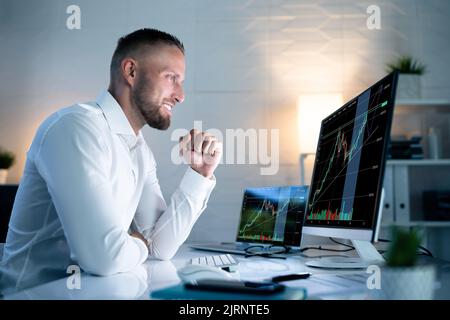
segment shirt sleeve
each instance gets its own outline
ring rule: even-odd
[[[130,236],[122,224],[120,208],[115,204],[108,172],[111,166],[110,150],[104,142],[95,122],[78,115],[60,117],[47,131],[44,135],[35,160],[37,168],[47,184],[49,192],[65,233],[71,252],[82,269],[88,272],[99,275],[110,275],[116,273],[129,271],[146,260],[148,253],[148,249],[142,240]]]
[[[194,224],[200,215],[206,208],[209,197],[216,183],[214,176],[210,179],[204,177],[189,167],[181,181],[179,186],[170,198],[170,203],[167,205],[163,197],[156,174],[156,165],[153,165],[151,170],[147,175],[143,191],[133,223],[133,227],[143,235],[149,243],[149,247],[150,255],[162,260],[168,260],[172,258],[183,243],[187,238]]]

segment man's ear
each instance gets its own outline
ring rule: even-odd
[[[127,83],[131,86],[134,86],[134,84],[136,80],[136,67],[137,63],[134,59],[130,58],[126,58],[122,60],[121,65],[121,72],[124,79],[126,83]]]

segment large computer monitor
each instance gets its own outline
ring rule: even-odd
[[[308,262],[309,266],[329,268],[357,268],[384,261],[382,257],[371,243],[377,241],[381,215],[383,178],[393,113],[398,73],[393,72],[382,79],[327,117],[322,122],[305,215],[303,234],[338,238],[351,240],[359,255],[359,259],[321,259]]]

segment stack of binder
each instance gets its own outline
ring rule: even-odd
[[[422,136],[415,136],[410,139],[394,140],[393,138],[388,149],[388,159],[423,159],[424,155],[423,148],[421,144]]]

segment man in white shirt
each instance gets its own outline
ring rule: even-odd
[[[180,154],[190,165],[168,204],[164,200],[158,183],[155,160],[140,131],[145,124],[164,131],[169,127],[173,108],[184,100],[183,84],[185,73],[184,47],[180,41],[172,35],[153,29],[141,29],[121,38],[112,57],[110,87],[93,102],[78,104],[58,111],[45,120],[38,130],[29,150],[23,176],[15,201],[0,269],[0,293],[12,292],[65,276],[68,266],[77,265],[84,271],[98,275],[108,275],[129,271],[146,260],[149,255],[161,259],[171,259],[188,235],[199,216],[204,210],[215,183],[213,173],[219,163],[223,145],[213,136],[194,130],[180,140]]]

